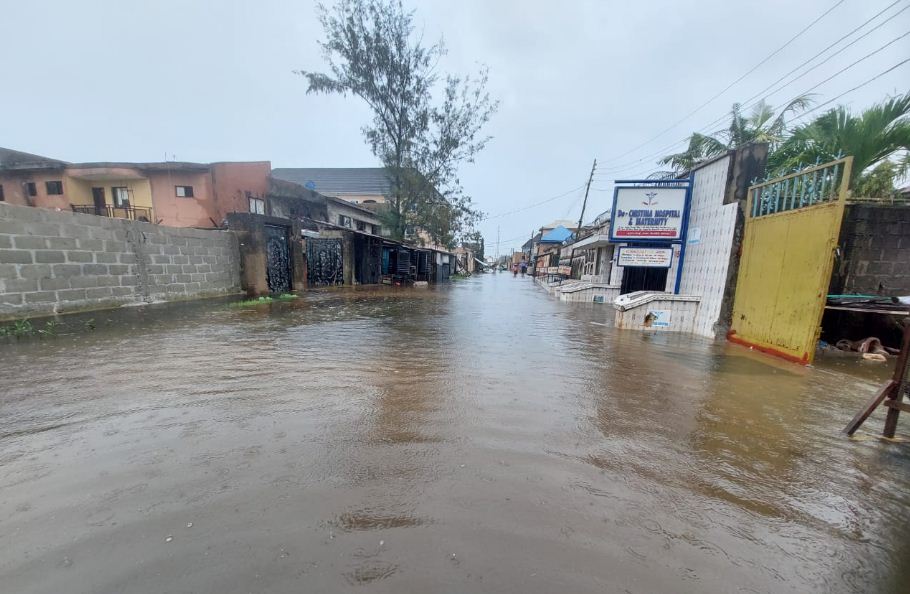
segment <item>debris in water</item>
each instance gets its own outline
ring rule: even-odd
[[[173,536],[171,535],[167,535],[165,539],[165,542],[170,542],[173,540]]]
[[[379,542],[379,546],[382,547],[384,544],[384,540],[380,540]]]
[[[193,523],[191,522],[190,522],[186,524],[186,528],[191,528],[193,527]]]

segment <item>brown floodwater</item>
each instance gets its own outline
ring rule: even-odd
[[[0,345],[0,590],[4,593],[156,593],[446,592],[547,593],[758,592],[907,592],[910,587],[910,444],[880,441],[882,414],[875,414],[855,441],[838,432],[889,372],[885,367],[850,360],[802,368],[727,344],[679,335],[617,331],[610,326],[612,307],[558,303],[528,280],[500,273],[429,290],[380,288],[310,293],[295,301],[239,309],[218,301],[72,316],[57,336]],[[902,420],[899,436],[910,433],[909,418]]]

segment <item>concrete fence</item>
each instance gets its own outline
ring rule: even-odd
[[[237,237],[231,232],[168,227],[146,223],[0,203],[0,320],[117,306],[126,304],[198,298],[237,293],[240,289],[240,262]]]

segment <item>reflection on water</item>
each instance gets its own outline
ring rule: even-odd
[[[314,292],[294,301],[237,309],[219,301],[91,315],[94,332],[71,317],[63,336],[0,348],[0,581],[9,592],[489,591],[494,592],[903,592],[910,581],[910,446],[874,440],[883,418],[876,414],[859,440],[846,440],[838,431],[887,374],[886,368],[841,360],[806,370],[732,346],[685,336],[614,331],[611,307],[555,303],[527,279],[492,274],[432,290],[370,289]]]

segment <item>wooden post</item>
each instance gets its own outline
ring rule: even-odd
[[[905,318],[903,322],[904,329],[900,354],[897,359],[892,378],[870,398],[864,406],[842,431],[851,437],[874,411],[879,406],[883,404],[889,409],[886,419],[883,435],[890,438],[894,437],[900,410],[910,410],[910,406],[902,402],[901,388],[908,379],[905,374],[910,353],[910,318]]]
[[[910,355],[910,318],[904,318],[903,323],[904,329],[901,350],[896,363],[893,379],[897,386],[886,400],[885,405],[889,407],[883,431],[883,435],[888,438],[894,437],[900,412],[905,408],[902,404],[903,396],[903,390],[910,379],[905,376]]]

